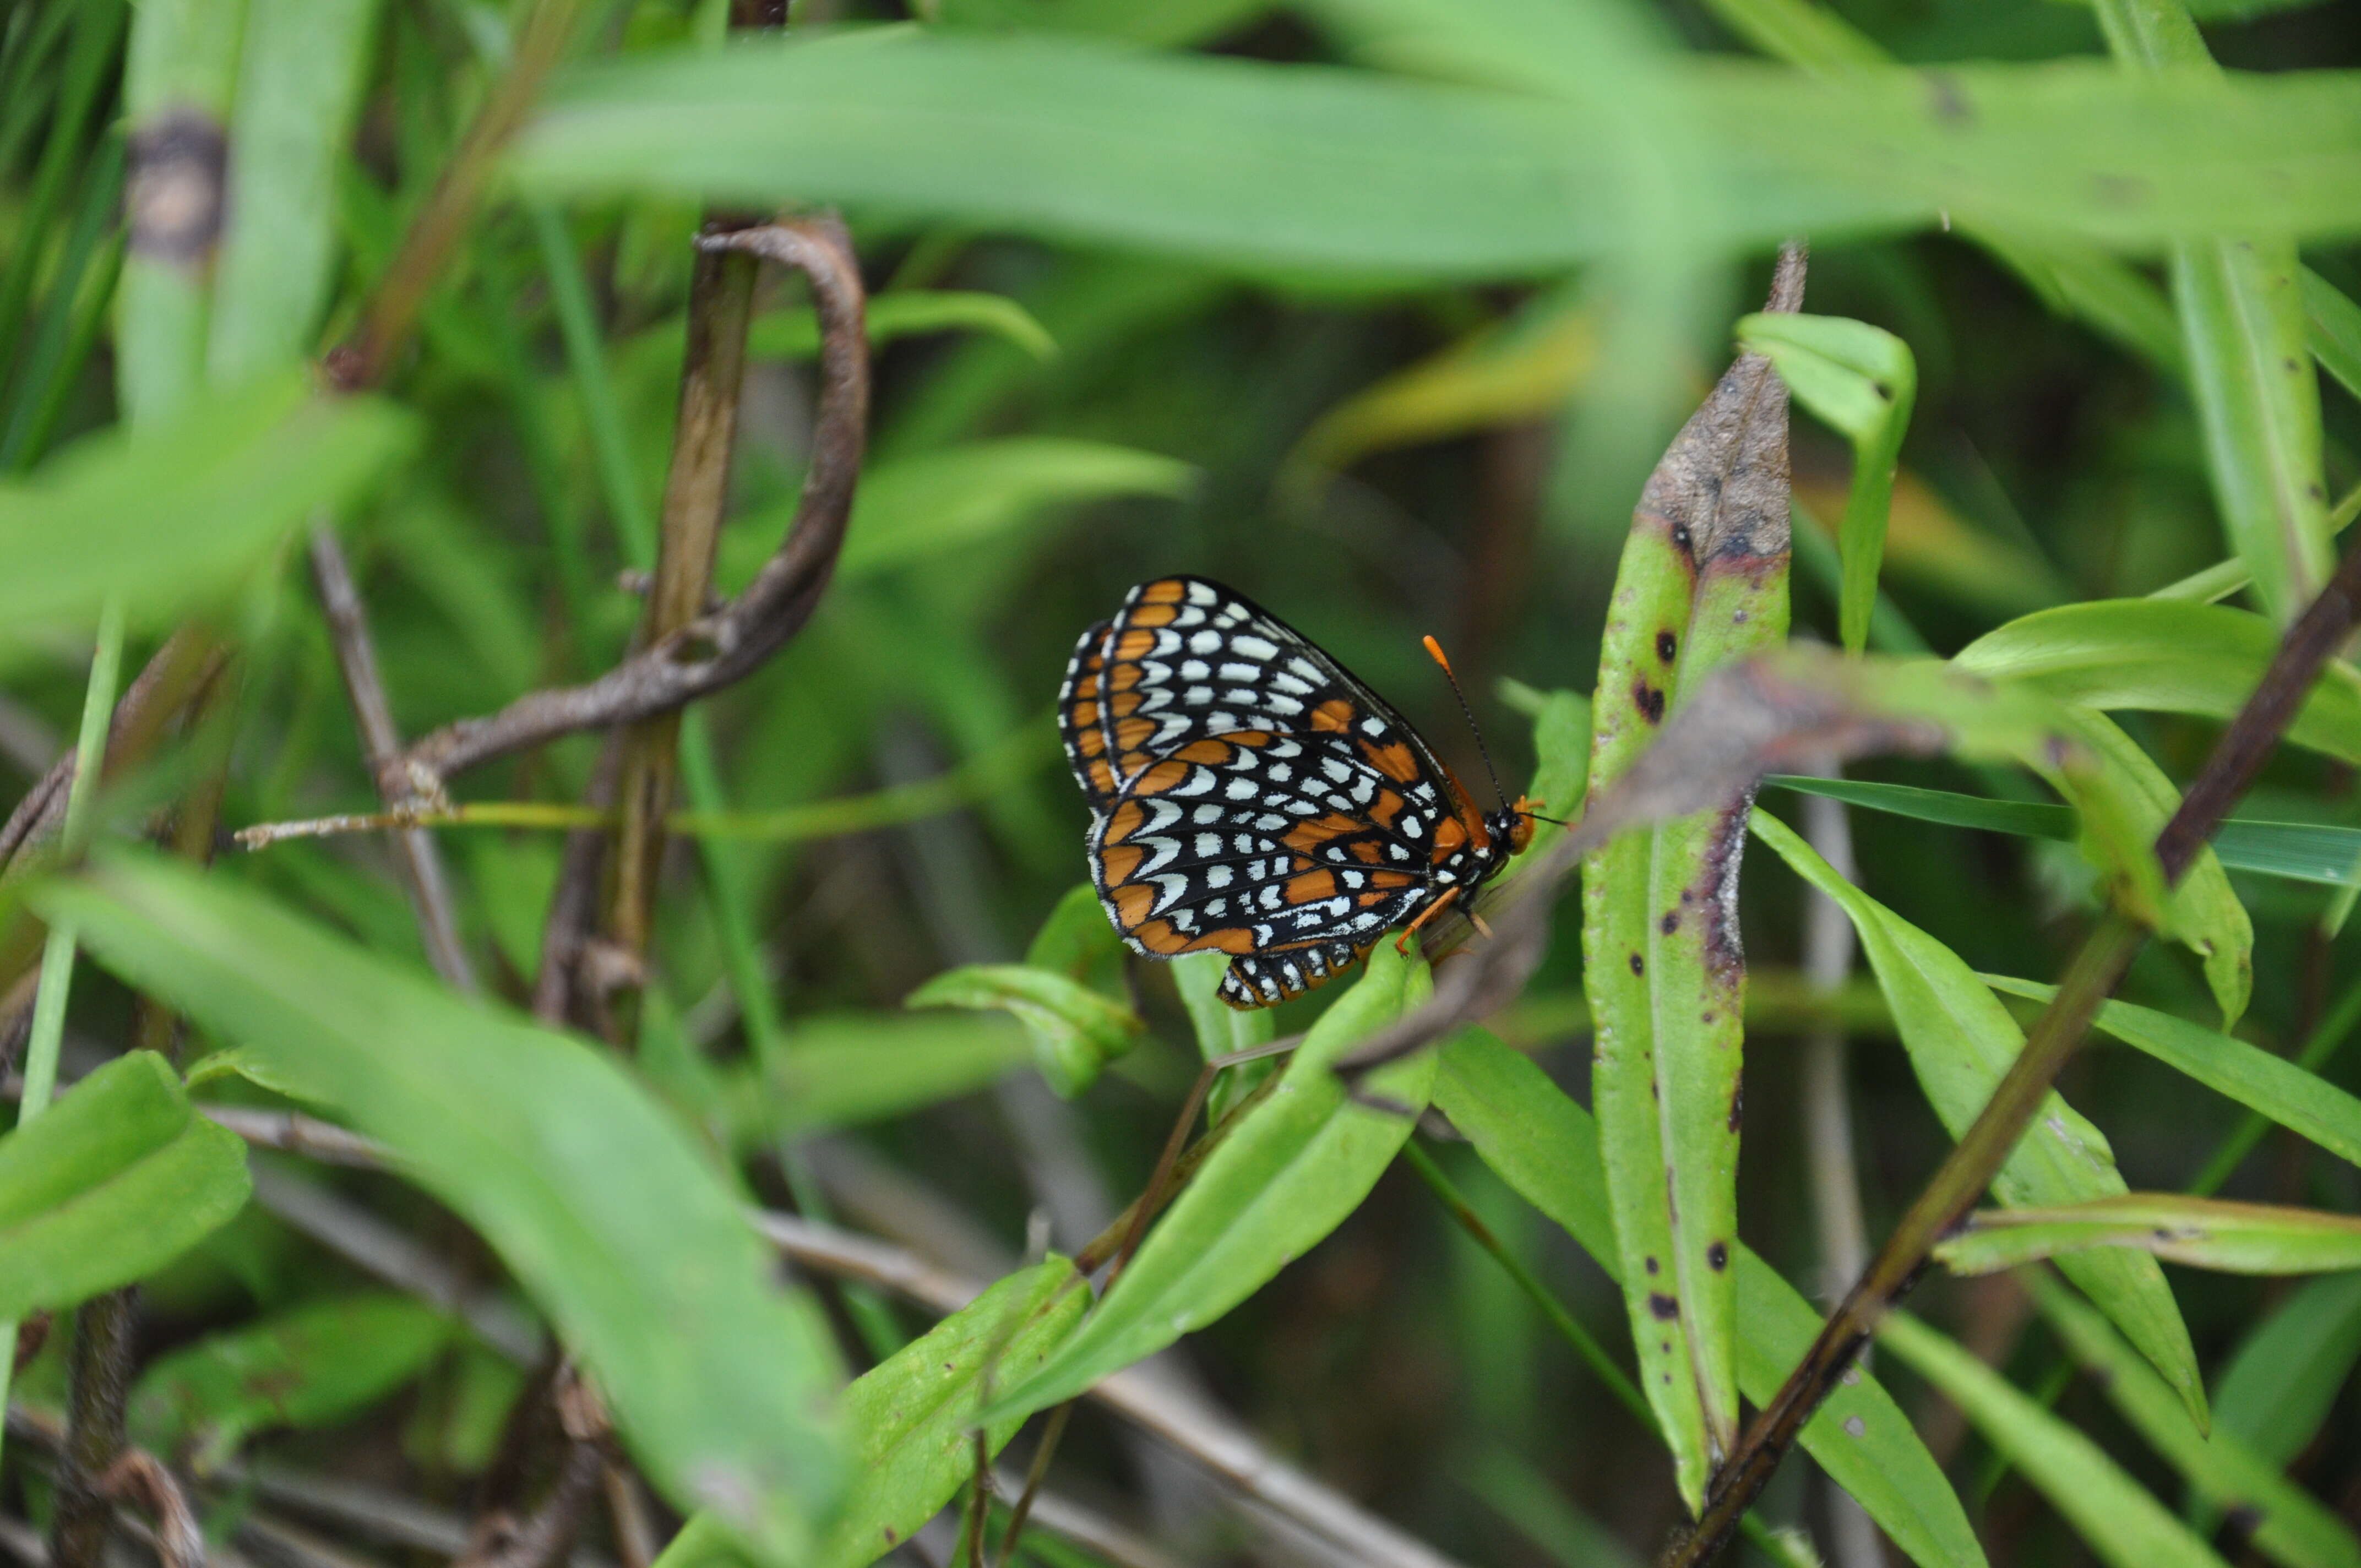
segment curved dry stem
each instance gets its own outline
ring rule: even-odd
[[[485,762],[572,733],[627,724],[674,711],[747,676],[803,629],[826,590],[842,544],[865,444],[870,390],[863,291],[852,246],[841,223],[830,216],[708,235],[697,241],[704,247],[744,251],[803,272],[810,283],[821,327],[820,383],[812,458],[795,521],[780,548],[744,591],[727,604],[659,640],[593,682],[527,694],[494,715],[458,721],[416,741],[390,765],[397,775],[385,781],[390,795],[434,800],[448,778]]]

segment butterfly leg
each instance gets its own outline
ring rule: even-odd
[[[1423,908],[1419,914],[1400,933],[1396,942],[1397,951],[1406,955],[1411,938],[1423,927],[1455,903],[1465,889],[1460,886],[1455,886]]]

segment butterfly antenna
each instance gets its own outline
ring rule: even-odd
[[[1449,662],[1438,641],[1433,635],[1423,637],[1424,649],[1441,668],[1457,700],[1476,741],[1497,799],[1504,810],[1508,808],[1508,802],[1470,706]]]

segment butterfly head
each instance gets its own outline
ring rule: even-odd
[[[1557,820],[1542,815],[1543,802],[1521,794],[1511,806],[1488,815],[1487,824],[1495,843],[1506,847],[1500,851],[1502,859],[1522,852],[1531,842],[1537,822]]]

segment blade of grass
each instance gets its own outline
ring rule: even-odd
[[[76,759],[60,846],[60,859],[69,865],[79,860],[88,846],[93,823],[93,805],[102,773],[119,678],[125,632],[125,613],[121,599],[110,597],[102,609],[78,735]],[[45,941],[33,1015],[25,1050],[24,1082],[16,1125],[20,1129],[39,1118],[49,1106],[56,1083],[66,1008],[79,937],[77,924],[70,918],[51,918]],[[0,1356],[0,1407],[5,1407],[14,1354]],[[14,1346],[16,1324],[0,1321],[0,1345]]]

